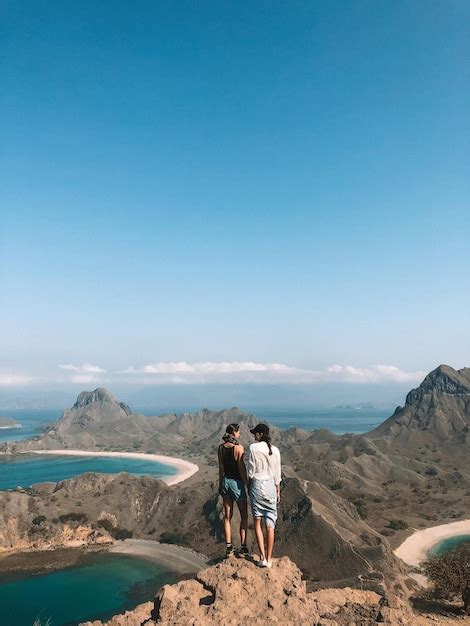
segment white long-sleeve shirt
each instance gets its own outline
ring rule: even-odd
[[[275,484],[279,485],[281,481],[281,461],[279,449],[272,444],[272,454],[269,456],[269,449],[267,443],[263,441],[251,443],[249,450],[247,469],[247,474],[249,479],[255,479],[264,480],[274,478]]]

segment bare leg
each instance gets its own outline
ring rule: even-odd
[[[264,538],[261,526],[261,518],[255,516],[254,521],[254,526],[255,534],[260,553],[261,560],[265,560],[265,553]]]
[[[246,544],[247,528],[248,524],[248,520],[247,501],[246,499],[237,502],[240,513],[240,535],[241,545]]]
[[[267,525],[266,524],[267,544],[267,557],[266,557],[269,562],[270,560],[271,562],[274,543],[275,534],[275,530]]]
[[[232,499],[228,497],[223,497],[224,515],[224,530],[225,540],[227,544],[231,544],[231,521],[233,514],[233,503]]]

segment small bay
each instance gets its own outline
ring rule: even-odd
[[[108,619],[113,615],[130,609],[153,598],[157,589],[163,585],[176,581],[176,574],[147,559],[113,554],[89,555],[86,563],[45,574],[16,577],[10,581],[0,583],[1,626],[31,626],[38,617],[44,625],[49,618],[51,626],[72,626],[84,621],[96,619]]]
[[[148,475],[160,478],[175,475],[177,470],[172,466],[144,459],[136,459],[112,457],[94,457],[29,454],[25,453],[20,455],[0,455],[0,490],[18,487],[28,487],[36,483],[51,481],[55,482],[66,479],[88,472],[111,473],[125,472],[137,475]]]

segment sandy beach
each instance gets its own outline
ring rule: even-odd
[[[470,519],[460,521],[428,528],[414,533],[403,542],[393,553],[408,564],[414,566],[418,566],[422,561],[426,559],[428,551],[435,545],[441,541],[456,536],[470,534]]]
[[[175,475],[161,478],[161,480],[170,486],[175,485],[189,478],[199,470],[198,465],[178,458],[162,455],[133,452],[92,451],[61,449],[54,450],[35,450],[21,451],[20,453],[29,453],[71,456],[91,456],[106,457],[127,458],[158,462],[159,463],[169,465],[177,469],[177,473]]]
[[[109,552],[121,554],[126,554],[146,558],[181,574],[190,573],[195,573],[209,566],[209,562],[207,557],[190,549],[171,544],[160,543],[154,540],[136,539],[124,539],[126,540],[117,541],[109,548]]]

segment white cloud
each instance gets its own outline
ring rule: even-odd
[[[347,365],[335,365],[327,368],[327,372],[331,375],[332,379],[337,379],[346,382],[360,383],[361,382],[414,382],[422,380],[425,376],[425,372],[421,371],[412,371],[410,372],[402,370],[395,366],[387,365],[376,365],[370,368],[358,368]]]
[[[332,382],[353,383],[408,382],[418,382],[424,378],[425,373],[421,371],[408,372],[391,365],[376,365],[369,368],[359,368],[348,365],[334,365],[322,370],[305,370],[278,363],[242,362],[238,361],[228,362],[201,362],[189,363],[185,361],[178,362],[160,362],[144,365],[138,368],[132,366],[118,373],[131,375],[127,382],[138,382],[144,384],[181,384],[230,383],[266,383],[315,384]]]
[[[76,372],[89,373],[105,373],[106,371],[98,366],[86,362],[81,364],[76,365],[70,364],[59,364],[58,367],[63,370]]]
[[[34,379],[31,377],[27,376],[8,373],[0,373],[0,386],[21,386],[28,385],[32,383]]]
[[[78,374],[80,375],[74,375],[70,377],[70,382],[74,383],[75,384],[96,384],[101,383],[104,381],[103,380],[92,375],[84,375]]]

